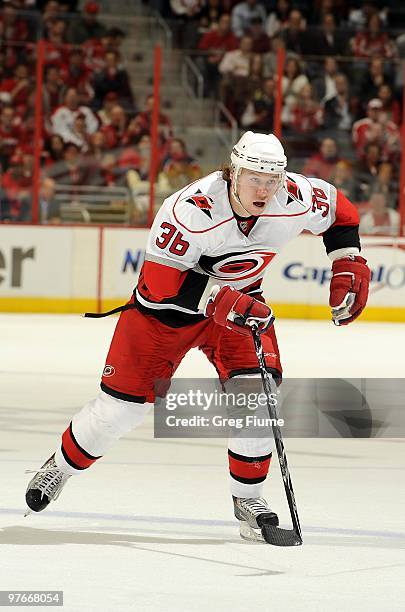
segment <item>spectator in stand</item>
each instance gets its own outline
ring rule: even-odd
[[[28,31],[29,33],[27,22],[20,16],[18,16],[16,8],[12,4],[8,3],[3,6],[0,16],[0,37],[2,41],[25,42],[28,38]]]
[[[323,111],[320,105],[314,96],[313,89],[309,83],[302,87],[294,104],[291,108],[290,115],[289,126],[294,134],[311,135],[323,125]],[[310,148],[310,143],[308,143],[308,148]]]
[[[263,21],[260,17],[256,17],[251,20],[251,23],[247,31],[247,35],[249,35],[252,39],[252,49],[253,53],[259,54],[263,54],[269,52],[271,48],[271,43],[270,39],[266,33],[264,29]]]
[[[79,97],[77,90],[73,88],[69,88],[65,93],[64,104],[55,111],[51,118],[52,131],[62,136],[64,140],[66,135],[72,130],[75,117],[79,114],[83,114],[85,116],[86,126],[86,131],[90,134],[94,133],[98,128],[99,123],[97,117],[89,107],[84,105],[80,105]]]
[[[375,1],[371,0],[362,0],[360,7],[354,7],[349,10],[348,21],[349,27],[353,28],[358,31],[366,28],[370,18],[373,14],[380,14],[380,18],[383,18],[384,12],[382,11],[379,13]]]
[[[36,93],[33,89],[29,94],[26,105],[23,107],[18,107],[16,110],[16,115],[20,123],[21,131],[18,150],[22,147],[32,147],[34,141],[35,127],[35,101]],[[41,137],[41,150],[45,139],[46,131],[42,124]]]
[[[321,29],[316,32],[314,37],[312,54],[320,55],[343,56],[347,54],[348,46],[348,41],[342,30],[337,30],[335,18],[333,13],[325,13],[323,16]]]
[[[252,99],[248,103],[241,117],[241,124],[244,128],[261,133],[272,132],[273,130],[274,109],[275,105],[276,87],[274,78],[266,78],[263,82],[261,91],[255,93]]]
[[[10,212],[11,220],[17,222],[28,222],[31,218],[31,199],[33,175],[33,157],[32,150],[26,149],[23,153],[14,155],[11,161],[11,165],[2,177],[2,186],[5,192]]]
[[[389,84],[382,84],[378,91],[378,98],[382,103],[382,110],[385,114],[388,120],[394,122],[398,127],[401,122],[401,107],[398,101],[394,97],[392,89]]]
[[[335,168],[329,178],[330,182],[351,201],[355,199],[356,187],[355,181],[353,175],[352,167],[349,161],[345,160],[341,160],[336,163]]]
[[[170,16],[171,22],[171,28],[174,35],[175,45],[186,49],[195,48],[197,45],[198,39],[201,34],[199,31],[199,23],[202,16],[202,11],[205,4],[205,0],[170,0],[170,4],[171,12]]]
[[[114,92],[110,92],[106,94],[103,100],[103,104],[102,108],[98,112],[98,116],[101,122],[102,126],[108,126],[111,122],[111,111],[114,106],[118,103],[118,95]]]
[[[90,83],[92,74],[90,69],[86,66],[85,61],[84,52],[81,47],[71,48],[69,55],[68,63],[65,69],[63,70],[62,75],[65,86],[77,89],[84,93],[88,102],[91,102],[94,96],[94,90]]]
[[[172,189],[179,189],[184,186],[201,177],[201,169],[196,160],[189,155],[184,140],[175,138],[170,141],[168,149],[168,153],[164,159],[162,165],[162,170],[168,180],[169,184]]]
[[[136,171],[138,180],[145,181],[149,180],[151,149],[151,139],[149,134],[144,134],[140,139],[135,149],[133,147],[123,150],[118,161],[118,166],[126,171],[132,167]],[[130,151],[137,157],[132,160],[130,165],[128,162],[130,158],[129,154]]]
[[[338,154],[336,141],[332,138],[327,137],[322,140],[319,152],[313,154],[311,158],[306,163],[302,172],[307,176],[319,178],[330,182],[330,177],[335,171],[337,163],[340,161]]]
[[[379,167],[381,160],[381,148],[376,144],[370,143],[365,146],[365,154],[363,158],[357,161],[354,165],[353,170],[356,183],[356,192],[355,199],[360,202],[364,202],[367,201],[370,195],[372,186],[378,174]]]
[[[246,34],[254,18],[259,18],[264,26],[266,21],[266,11],[262,3],[255,0],[245,0],[247,1],[238,2],[234,7],[231,14],[232,25],[232,29],[235,35],[240,38]]]
[[[62,162],[64,158],[64,142],[61,136],[57,134],[52,134],[49,138],[46,144],[45,153],[45,165],[50,166],[54,164]]]
[[[99,169],[102,179],[99,183],[108,186],[114,185],[114,169],[117,162],[115,154],[108,148],[105,135],[100,129],[91,136],[90,145],[90,149],[88,153],[88,156]]]
[[[44,177],[41,182],[39,194],[39,204],[40,222],[43,224],[57,224],[61,223],[61,217],[60,204],[55,197],[55,181],[48,177]]]
[[[263,70],[264,78],[268,78],[272,77],[277,73],[278,67],[277,65],[278,61],[278,51],[280,48],[284,49],[286,61],[292,58],[298,59],[298,55],[290,51],[285,51],[285,44],[283,39],[281,35],[276,35],[271,41],[271,50],[263,55]]]
[[[99,3],[92,1],[90,1],[85,4],[82,17],[81,18],[72,20],[68,34],[68,41],[73,44],[81,44],[91,39],[100,39],[106,32],[106,28],[102,23],[98,21],[97,17],[100,11]]]
[[[61,75],[61,72],[58,66],[50,65],[45,68],[43,87],[43,109],[46,116],[50,116],[62,103],[63,99],[63,92],[64,82]]]
[[[46,24],[45,39],[45,65],[56,65],[61,69],[67,66],[69,57],[66,36],[66,22],[61,18],[54,18],[48,20]]]
[[[287,24],[281,34],[283,38],[286,50],[296,53],[298,55],[304,55],[307,53],[313,53],[313,44],[311,39],[308,39],[308,35],[306,31],[306,22],[300,10],[296,9],[292,9],[290,12]]]
[[[373,13],[368,20],[366,31],[358,32],[352,42],[352,51],[356,58],[371,58],[377,56],[389,59],[394,56],[395,48],[394,44],[390,39],[388,33],[382,31],[382,25],[380,17],[377,13]]]
[[[291,124],[298,132],[303,133],[310,132],[319,128],[323,123],[323,110],[316,98],[311,84],[308,83],[303,86],[299,92],[295,102],[291,109]]]
[[[1,168],[3,172],[8,169],[11,157],[21,141],[22,136],[21,121],[16,115],[14,108],[9,105],[4,105],[0,113],[0,160]]]
[[[336,95],[327,101],[324,105],[324,128],[329,130],[350,131],[352,127],[354,118],[355,100],[350,95],[348,78],[347,80],[346,74],[340,73],[335,76]]]
[[[354,123],[352,130],[353,143],[356,149],[357,156],[361,158],[364,154],[366,143],[374,143],[378,145],[382,148],[382,160],[387,161],[398,161],[398,157],[400,146],[400,137],[397,125],[388,120],[383,111],[381,100],[376,98],[369,101],[367,108],[367,117],[359,120]]]
[[[384,193],[387,197],[387,201],[391,207],[395,207],[398,198],[399,188],[398,182],[394,176],[394,169],[393,164],[386,162],[381,162],[378,168],[378,172],[371,184],[371,190],[372,192],[376,191]]]
[[[225,9],[222,4],[221,0],[207,0],[200,13],[200,17],[199,22],[200,28],[204,34],[209,32],[215,30],[220,21],[223,14],[229,14]]]
[[[123,30],[117,27],[113,27],[108,29],[106,34],[109,39],[109,48],[117,52],[119,58],[121,58],[121,47],[126,35]]]
[[[249,94],[249,79],[252,57],[252,41],[251,37],[243,36],[240,42],[239,49],[225,53],[224,57],[219,65],[219,71],[222,75],[222,79],[220,85],[220,97],[222,101],[238,119],[246,104]]]
[[[71,129],[67,129],[64,134],[64,139],[65,143],[72,143],[76,144],[79,149],[81,154],[88,152],[90,145],[90,135],[87,131],[86,124],[86,118],[84,114],[78,113],[74,118],[73,125]]]
[[[379,89],[383,84],[390,84],[390,80],[385,72],[384,64],[384,60],[378,57],[376,57],[371,59],[370,63],[369,63],[367,72],[364,77],[360,81],[359,94],[366,101],[377,97]]]
[[[289,15],[291,8],[291,4],[290,0],[277,0],[276,6],[275,10],[270,13],[266,20],[265,26],[265,30],[267,34],[272,40],[274,36],[279,34],[286,26],[288,22]]]
[[[108,31],[99,39],[95,38],[87,40],[82,46],[86,57],[85,63],[93,73],[97,73],[105,68],[105,55],[111,48],[112,39]]]
[[[112,92],[116,92],[120,104],[128,110],[134,110],[134,102],[128,75],[127,71],[119,66],[119,58],[118,53],[114,50],[106,52],[105,59],[105,68],[97,74],[94,79],[94,88],[95,94],[94,103],[96,108],[99,109],[102,107],[102,102],[107,93]]]
[[[124,108],[118,104],[115,104],[112,108],[110,114],[110,123],[107,125],[102,127],[101,130],[105,138],[107,149],[113,149],[118,148],[126,144],[127,138],[127,117]]]
[[[259,54],[254,54],[251,59],[251,63],[250,67],[248,89],[249,87],[250,96],[254,96],[261,91],[263,83],[263,67],[262,56]]]
[[[311,3],[311,9],[309,15],[309,19],[310,23],[316,26],[320,26],[323,21],[323,17],[327,14],[333,13],[337,18],[339,22],[346,17],[346,8],[344,5],[346,0],[316,0]]]
[[[4,79],[0,84],[0,98],[1,100],[13,105],[14,108],[26,106],[32,83],[29,77],[29,69],[27,65],[19,63],[15,66],[13,77]]]
[[[51,19],[57,18],[62,14],[61,5],[57,0],[50,0],[44,3],[40,3],[36,2],[37,7],[42,13],[42,18],[44,23]],[[43,6],[40,5],[43,4]]]
[[[334,57],[326,57],[323,61],[323,69],[320,76],[312,80],[311,83],[313,85],[315,94],[322,104],[324,104],[329,100],[335,97],[337,95],[335,78],[339,71],[338,65]]]
[[[62,162],[53,165],[47,168],[46,175],[55,180],[58,184],[74,186],[77,185],[89,185],[99,184],[97,180],[99,175],[97,169],[95,161],[86,159],[80,154],[80,150],[78,146],[72,142],[64,144],[64,158]]]
[[[223,14],[219,19],[217,28],[209,31],[204,34],[200,40],[198,48],[207,53],[202,59],[202,64],[205,79],[206,95],[215,96],[217,91],[220,74],[218,70],[218,66],[225,52],[236,50],[239,46],[239,40],[233,33],[231,29],[231,22],[229,14]]]
[[[297,58],[291,57],[285,62],[284,73],[282,80],[282,84],[283,102],[284,102],[282,114],[283,121],[287,122],[290,120],[291,110],[297,100],[299,94],[303,87],[309,83],[307,76],[302,71],[301,66]]]
[[[400,227],[400,216],[398,212],[387,206],[387,199],[384,193],[378,192],[374,192],[371,196],[369,202],[371,210],[361,217],[359,229],[361,233],[373,235],[383,235],[398,236]]]
[[[138,114],[131,123],[131,128],[127,136],[128,143],[138,143],[142,136],[146,135],[150,136],[151,132],[152,116],[154,101],[154,95],[149,95],[146,100],[146,109]],[[158,124],[159,148],[162,149],[173,134],[172,124],[169,117],[163,113],[159,113]]]

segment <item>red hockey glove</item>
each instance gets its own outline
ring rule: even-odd
[[[330,285],[330,297],[329,301],[332,311],[332,319],[335,325],[347,325],[359,316],[363,310],[367,302],[370,278],[371,275],[365,259],[359,256],[352,256],[336,260],[332,263],[332,277]]]
[[[265,304],[227,285],[221,288],[217,286],[213,287],[205,308],[205,316],[213,316],[215,322],[220,325],[244,335],[251,335],[251,325],[256,323],[261,333],[265,331],[274,321],[274,317],[271,309]]]

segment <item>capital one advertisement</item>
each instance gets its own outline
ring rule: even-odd
[[[270,303],[327,305],[329,296],[329,283],[331,275],[331,262],[327,256],[321,236],[303,235],[290,242],[272,261],[266,271],[263,286],[264,294]],[[105,299],[126,299],[131,293],[137,281],[143,263],[149,230],[107,229],[104,234],[104,248],[102,272],[102,294]],[[405,239],[398,239],[379,237],[363,238],[362,239],[362,254],[368,261],[372,274],[369,305],[401,308],[405,308]]]
[[[329,291],[329,283],[331,276],[331,263],[325,252],[322,237],[303,235],[288,244],[284,250],[271,262],[264,280],[264,292],[268,300],[279,303],[290,303],[294,304],[305,303],[321,305],[328,303]],[[362,239],[362,250],[361,255],[366,258],[371,270],[371,282],[369,302],[369,306],[405,307],[405,239],[399,239],[370,237]]]

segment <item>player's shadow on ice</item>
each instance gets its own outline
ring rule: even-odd
[[[129,546],[133,544],[172,544],[195,545],[222,545],[230,542],[229,540],[217,538],[187,538],[131,534],[124,534],[78,531],[74,531],[48,530],[28,527],[14,526],[10,526],[0,530],[0,544],[43,545],[76,544],[80,544]]]
[[[206,545],[220,545],[232,543],[238,543],[245,544],[240,540],[235,540],[215,538],[183,538],[133,535],[94,532],[50,530],[16,526],[11,526],[0,529],[0,544],[6,544],[26,546],[41,546],[71,544],[86,545],[119,546],[128,547],[138,550],[148,551],[153,553],[203,561],[213,564],[223,565],[250,571],[249,576],[285,574],[284,572],[271,570],[254,566],[192,555],[146,547],[138,544],[181,544],[201,546]],[[256,571],[253,575],[251,570]]]

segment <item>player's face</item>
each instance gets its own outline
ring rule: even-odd
[[[271,173],[262,173],[251,171],[246,169],[242,169],[237,181],[237,192],[244,209],[251,215],[258,215],[263,214],[267,205],[282,185],[283,175],[280,173],[269,174]]]

